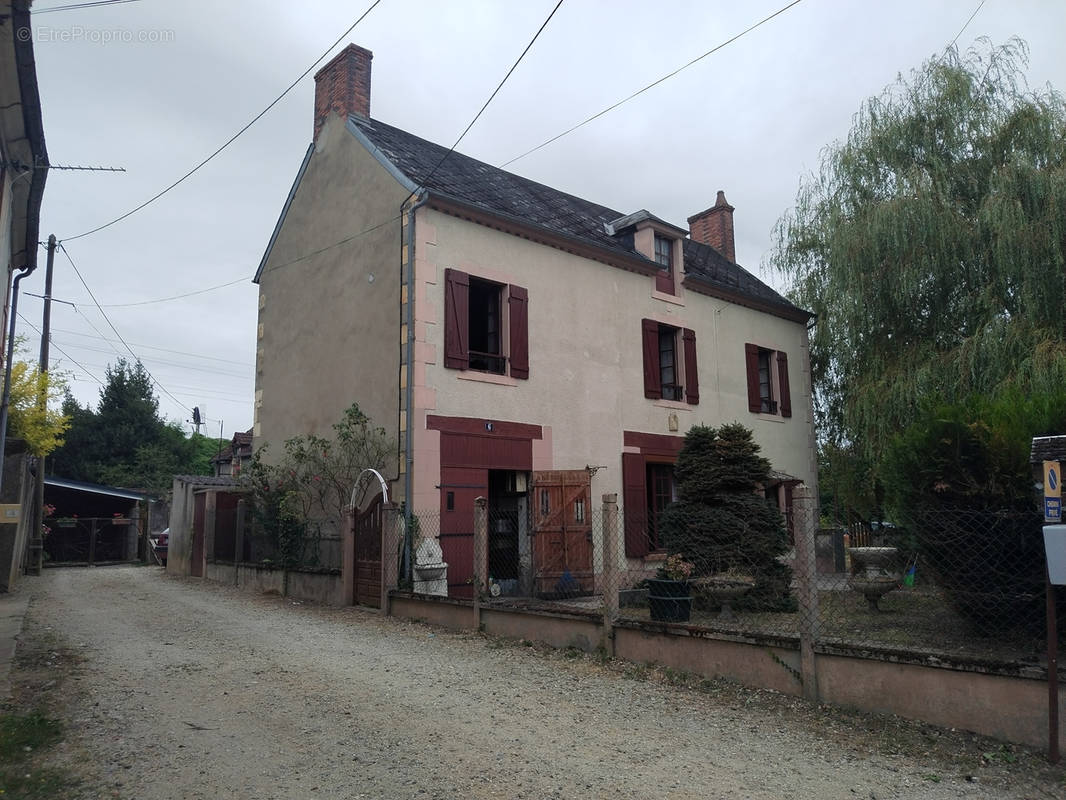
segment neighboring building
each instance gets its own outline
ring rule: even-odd
[[[592,510],[606,493],[618,494],[626,522],[624,553],[634,579],[654,566],[658,544],[652,514],[675,496],[672,467],[686,431],[694,424],[739,421],[752,428],[780,483],[766,490],[787,507],[789,487],[800,480],[817,490],[807,330],[810,317],[734,262],[733,208],[719,191],[714,205],[690,218],[687,231],[643,211],[626,214],[529,181],[369,118],[371,52],[351,45],[316,75],[314,135],[254,280],[260,287],[254,435],[257,445],[305,433],[326,434],[352,402],[399,437],[398,461],[388,467],[393,496],[418,513],[422,535],[439,532],[451,594],[465,594],[472,574],[472,511],[475,497],[487,496],[491,512],[514,511],[516,530],[493,529],[490,549],[513,547],[511,559],[533,558],[536,591],[545,591],[562,574],[589,588],[600,555],[590,539]]]
[[[212,462],[214,470],[213,474],[217,477],[239,475],[243,466],[249,462],[252,456],[253,430],[245,432],[235,432],[229,445],[222,449],[216,457],[212,458]]]
[[[48,161],[44,138],[41,107],[36,75],[32,37],[25,34],[30,30],[29,0],[0,1],[0,256],[7,278],[0,331],[0,361],[2,363],[9,323],[8,316],[10,286],[13,271],[34,268],[37,260],[39,232],[39,215],[47,172]]]
[[[5,359],[9,323],[10,288],[14,272],[33,270],[37,262],[40,211],[47,171],[47,158],[30,25],[29,0],[0,0],[0,266],[4,271],[5,284],[0,322],[0,373]],[[32,527],[31,515],[22,515],[18,523],[0,522],[0,592],[13,589],[22,571]],[[33,497],[31,490],[33,481],[26,469],[26,455],[5,443],[1,502],[27,504]]]

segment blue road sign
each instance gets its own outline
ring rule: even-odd
[[[1062,519],[1062,511],[1061,498],[1057,498],[1045,497],[1045,522],[1060,522]]]

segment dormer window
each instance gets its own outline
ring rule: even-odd
[[[674,240],[657,233],[654,237],[654,248],[655,260],[660,266],[660,270],[656,277],[656,290],[668,294],[674,294],[673,256]]]

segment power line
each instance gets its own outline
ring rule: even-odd
[[[229,369],[214,369],[207,367],[200,367],[153,357],[147,361],[153,364],[209,374],[232,377],[237,380],[246,381],[252,378],[250,365],[245,365],[249,370],[249,374],[239,374]],[[103,354],[109,354],[110,351],[103,349],[82,344],[67,343],[67,347],[75,347],[87,352]],[[146,359],[138,358],[143,364]]]
[[[122,337],[101,307],[85,281],[77,266],[69,254],[65,246],[61,241],[59,248],[73,268],[76,274],[100,313],[133,358],[140,364],[141,361]],[[155,385],[164,393],[180,406],[192,414],[192,409],[177,399],[145,368],[145,372]]]
[[[105,308],[125,308],[159,303],[182,299],[214,291],[248,281],[254,279],[254,273],[229,282],[206,288],[185,293],[151,300],[114,304],[101,304]]]
[[[981,1],[962,27],[959,32],[954,38],[946,50],[954,46],[972,21],[979,12],[985,3],[985,0],[981,0]]]
[[[66,237],[65,241],[72,241],[92,234],[109,227],[125,219],[149,205],[182,183],[211,161],[264,116],[294,88],[342,41],[352,32],[355,28],[382,0],[374,0],[370,7],[332,44],[277,97],[217,149],[181,177],[147,200],[124,214],[106,223],[72,237]]]
[[[74,10],[138,2],[140,0],[96,0],[93,2],[86,2],[31,10],[33,15],[62,11]]]
[[[104,382],[99,379],[84,366],[68,354],[58,345],[53,340],[51,344],[58,352],[78,367],[90,378],[94,381],[103,386]],[[42,331],[25,317],[20,311],[18,314],[19,318],[39,335],[43,335]]]
[[[460,135],[455,142],[441,158],[429,173],[420,183],[424,186],[452,153],[478,120],[499,92],[534,44],[562,4],[564,0],[559,0],[522,52],[478,112]]]
[[[626,97],[540,144],[500,165],[501,169],[549,145],[614,110],[626,103],[678,74],[684,70],[734,42],[800,3],[803,0],[795,0],[787,5],[687,63]]]
[[[181,355],[206,360],[246,367],[249,366],[248,361],[240,361],[229,359],[225,359],[193,353],[165,348],[135,342],[131,343],[141,349],[155,350],[176,355]],[[92,339],[102,339],[103,341],[111,343],[113,341],[102,336],[93,336],[83,332],[60,329],[53,327],[52,333],[60,333]]]
[[[521,62],[562,4],[563,0],[559,0],[515,62],[477,113],[452,146],[421,181],[423,186],[427,183],[472,128]],[[402,214],[398,214],[390,218],[339,241],[286,262],[272,266],[268,271],[271,272],[309,259],[359,238],[402,219]],[[412,192],[408,199],[416,192]]]

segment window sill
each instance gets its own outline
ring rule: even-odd
[[[515,387],[518,385],[518,380],[505,375],[469,370],[459,371],[457,378],[459,380],[463,380],[504,386]]]
[[[756,413],[755,416],[761,420],[771,422],[784,423],[788,419],[778,414]]]
[[[685,303],[682,299],[675,295],[662,292],[657,290],[653,290],[651,295],[653,299],[660,300],[672,304],[684,307]]]
[[[649,553],[643,557],[644,562],[654,564],[664,562],[668,555],[665,550],[660,550]]]
[[[690,404],[685,401],[675,401],[659,399],[651,401],[655,407],[665,408],[677,410],[692,410],[696,407],[694,404]]]

